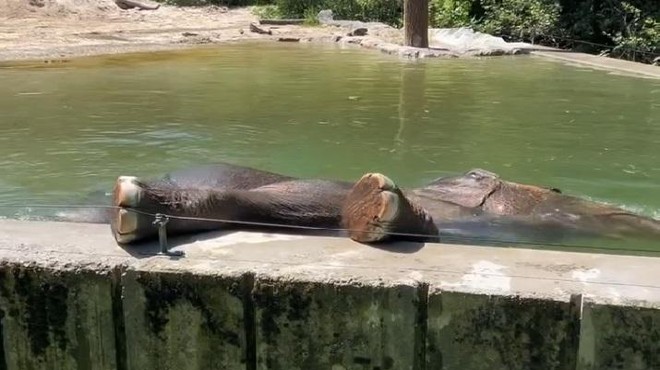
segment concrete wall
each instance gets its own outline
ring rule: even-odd
[[[242,232],[176,241],[187,256],[179,258],[154,256],[156,245],[124,250],[113,243],[107,226],[3,220],[0,225],[0,370],[15,369],[326,369],[330,370],[441,369],[580,369],[660,369],[660,259],[503,248],[492,248],[411,243],[375,248],[342,239]]]

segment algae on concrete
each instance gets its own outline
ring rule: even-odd
[[[175,370],[184,369],[241,369],[246,367],[246,336],[243,299],[248,288],[246,276],[220,276],[161,271],[144,269],[129,269],[122,278],[124,289],[123,304],[126,329],[127,368],[136,370],[147,369]]]
[[[116,369],[115,331],[112,308],[112,281],[108,274],[97,274],[90,272],[53,270],[30,266],[0,264],[0,311],[5,312],[2,321],[2,333],[4,337],[4,364],[7,369],[76,369],[107,370]]]
[[[538,368],[546,370],[575,369],[577,350],[579,318],[574,316],[569,300],[563,302],[544,299],[468,294],[457,292],[430,293],[428,315],[427,368],[453,370],[471,369],[480,370],[524,370]]]
[[[584,306],[580,343],[579,370],[616,369],[642,370],[653,369],[660,369],[660,311],[656,309],[622,306],[594,304],[589,303]]]
[[[411,248],[373,248],[343,239],[246,233],[181,243],[174,248],[187,250],[185,258],[149,257],[140,253],[159,250],[156,244],[129,251],[116,246],[105,225],[0,221],[0,370],[73,369],[125,370],[130,369],[328,369],[332,370],[439,369],[577,369],[660,369],[660,287],[658,283],[658,258],[444,245]]]
[[[253,293],[256,313],[257,347],[257,368],[278,370],[333,369],[394,369],[411,370],[416,368],[416,341],[422,328],[418,326],[419,287],[415,285],[376,285],[357,282],[307,282],[284,280],[257,279]]]

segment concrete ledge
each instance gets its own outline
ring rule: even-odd
[[[244,308],[242,300],[245,294],[249,292],[242,276],[238,275],[220,276],[204,276],[182,273],[164,273],[146,268],[139,267],[129,270],[121,279],[124,290],[123,298],[127,359],[128,369],[232,369],[244,366],[246,349]]]
[[[154,257],[155,244],[125,250],[116,246],[106,225],[30,222],[1,220],[0,229],[0,369],[333,369],[650,369],[660,368],[660,260],[655,258],[501,248],[405,243],[374,248],[343,239],[243,232],[199,236],[175,241],[186,254],[183,258]]]
[[[568,51],[564,50],[548,48],[536,47],[535,49],[530,47],[532,54],[551,59],[559,60],[565,62],[618,73],[631,76],[656,79],[660,79],[660,67],[642,63],[608,57]]]

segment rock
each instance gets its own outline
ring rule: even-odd
[[[45,4],[44,0],[30,0],[28,1],[29,5],[33,6],[38,7],[40,8],[45,6]]]
[[[270,29],[266,29],[258,26],[258,25],[254,23],[250,23],[250,31],[253,32],[260,34],[265,34],[272,35],[272,31]]]
[[[366,36],[368,32],[368,29],[363,27],[359,27],[354,29],[347,34],[347,36]]]
[[[304,24],[305,20],[306,19],[262,19],[258,22],[263,25],[300,25]]]
[[[283,42],[300,42],[300,38],[298,37],[281,37],[276,41]]]
[[[197,33],[189,32],[184,32],[183,31],[182,36],[187,37],[197,36],[198,35]]]
[[[660,56],[658,57],[657,57],[653,60],[652,64],[655,66],[660,66]]]
[[[115,0],[115,4],[120,8],[124,10],[136,8],[139,10],[155,10],[159,9],[160,5],[160,4],[151,5],[143,3],[138,1],[128,0]]]
[[[333,14],[332,10],[326,9],[328,10],[322,10],[318,13],[317,18],[321,24],[324,24],[329,23],[333,21]]]

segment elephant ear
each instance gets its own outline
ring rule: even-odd
[[[461,206],[469,208],[475,208],[481,206],[485,201],[500,185],[501,181],[496,174],[480,169],[476,169],[468,172],[461,176],[446,178],[442,178],[434,181],[423,189],[423,193],[434,199],[452,203]]]

